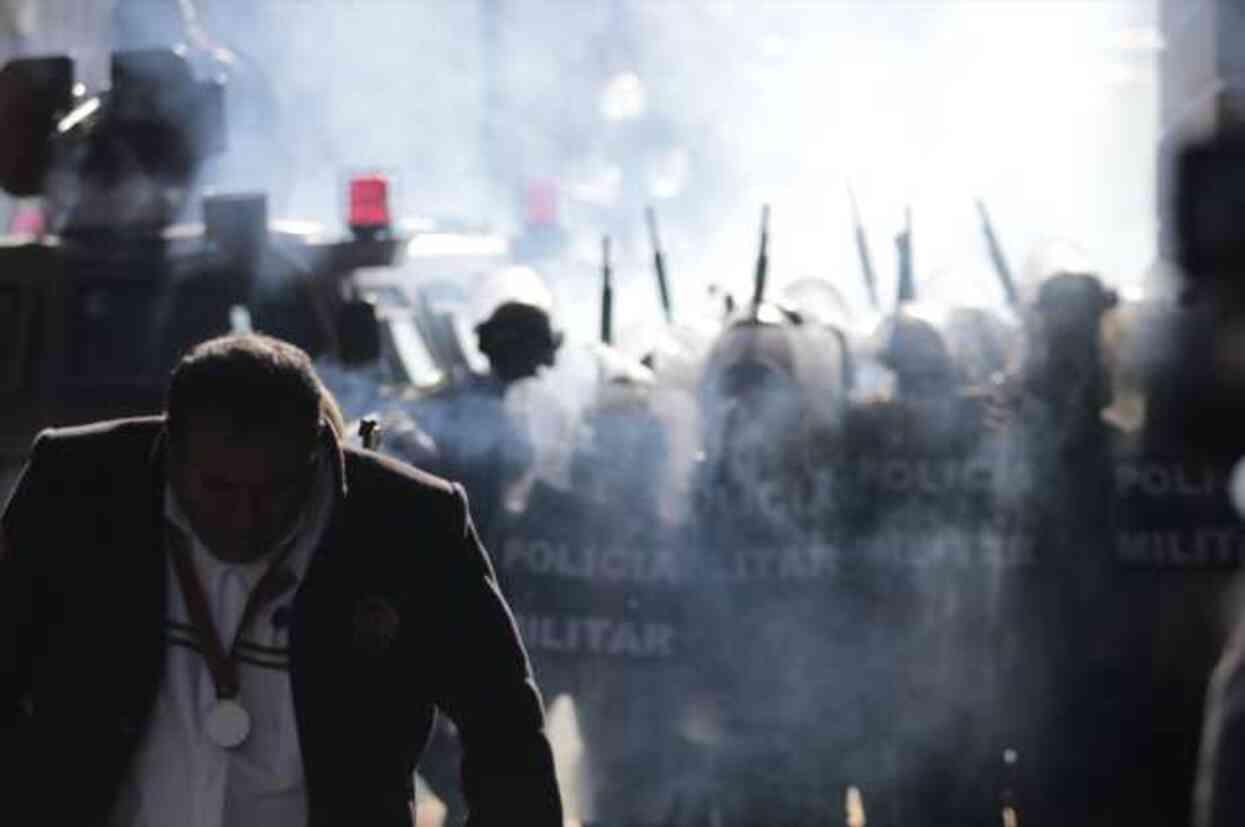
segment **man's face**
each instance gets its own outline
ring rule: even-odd
[[[170,445],[169,478],[180,504],[196,533],[216,557],[233,563],[254,560],[271,550],[276,542],[292,526],[307,498],[315,468],[316,448],[313,441],[295,438],[291,434],[268,428],[240,430],[218,419],[206,417],[188,421],[183,446]]]

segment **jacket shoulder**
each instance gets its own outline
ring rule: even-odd
[[[393,555],[382,551],[381,556],[392,562],[405,560],[436,564],[443,563],[456,555],[445,553],[457,548],[457,541],[470,535],[472,524],[466,494],[462,486],[396,459],[370,451],[348,447],[343,450],[346,481],[345,511],[351,531],[378,541],[376,549],[392,549],[396,539],[418,536],[432,541],[415,544],[420,551],[412,557],[405,554]]]
[[[38,449],[43,456],[48,454],[69,461],[97,458],[98,462],[146,460],[164,426],[164,418],[158,415],[101,421],[81,425],[46,428],[37,435],[32,446],[32,453]]]
[[[343,450],[347,488],[350,498],[386,504],[415,504],[449,509],[458,497],[462,496],[461,487],[448,480],[395,458],[372,451],[346,446]]]

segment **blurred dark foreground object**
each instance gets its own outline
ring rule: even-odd
[[[75,79],[73,60],[62,56],[18,59],[0,68],[0,121],[5,127],[0,142],[0,187],[16,196],[44,195],[53,228],[59,232],[148,228],[170,224],[185,204],[201,162],[224,149],[224,82],[218,77],[197,78],[183,51],[171,49],[148,49],[116,52],[112,55],[110,87],[90,95]]]
[[[1245,296],[1245,127],[1230,126],[1183,146],[1174,162],[1171,196],[1166,204],[1175,233],[1174,249],[1184,287],[1180,306],[1169,311],[1159,334],[1155,363],[1149,371],[1144,439],[1145,462],[1152,467],[1177,467],[1190,478],[1214,481],[1210,496],[1172,498],[1133,509],[1148,530],[1186,537],[1220,531],[1234,539],[1241,535],[1241,511],[1228,485],[1245,454]],[[1192,819],[1200,827],[1240,823],[1239,769],[1245,759],[1239,701],[1242,613],[1232,585],[1241,583],[1241,556],[1235,547],[1218,566],[1187,566],[1161,571],[1155,662],[1153,736],[1154,778],[1161,779],[1159,809],[1169,824]]]
[[[1169,205],[1174,222],[1177,261],[1187,278],[1195,283],[1216,282],[1236,282],[1245,271],[1245,127],[1238,126],[1220,131],[1209,137],[1190,142],[1180,151],[1175,161],[1173,190]]]
[[[50,137],[57,114],[68,110],[72,97],[74,69],[72,60],[66,57],[44,57],[12,61],[0,68],[0,142],[0,187],[14,196],[23,197],[41,193],[43,181],[50,159]]]

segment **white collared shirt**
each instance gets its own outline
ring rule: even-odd
[[[204,720],[216,700],[214,681],[202,654],[170,556],[168,561],[165,636],[166,654],[163,678],[149,724],[137,750],[109,822],[114,827],[306,827],[307,809],[302,760],[289,676],[289,624],[294,596],[326,527],[334,499],[334,476],[327,456],[321,457],[309,505],[285,541],[295,543],[285,562],[297,581],[258,612],[235,646],[241,686],[239,700],[252,717],[249,738],[239,746],[229,750],[211,743],[204,731]],[[229,564],[214,557],[191,528],[170,487],[165,488],[165,517],[190,539],[194,564],[222,643],[227,647],[235,637],[248,596],[263,576],[276,549],[258,562]]]

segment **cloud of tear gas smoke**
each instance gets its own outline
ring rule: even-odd
[[[866,3],[588,2],[537,0],[417,3],[400,0],[206,0],[198,4],[203,28],[236,53],[233,151],[212,171],[225,189],[269,189],[274,214],[341,223],[341,177],[353,169],[380,168],[396,176],[399,214],[474,220],[517,232],[522,222],[521,192],[530,180],[557,178],[565,246],[533,262],[550,279],[571,342],[561,358],[577,368],[559,375],[578,407],[595,399],[599,362],[570,347],[597,336],[601,234],[615,240],[615,330],[643,329],[659,314],[642,208],[655,203],[661,219],[677,319],[690,324],[705,309],[708,286],[718,283],[742,302],[751,291],[759,205],[773,204],[772,291],[809,276],[828,277],[857,315],[867,308],[846,188],[858,195],[885,311],[894,300],[895,235],[906,206],[913,209],[916,272],[920,297],[949,303],[1000,304],[973,204],[984,198],[1017,273],[1044,248],[1076,249],[1114,281],[1135,279],[1153,257],[1155,104],[1153,2]],[[614,509],[587,529],[549,519],[493,548],[536,663],[554,686],[589,687],[577,703],[588,764],[622,787],[661,768],[661,748],[642,743],[667,716],[683,734],[669,754],[730,753],[740,710],[759,709],[775,727],[792,723],[783,714],[813,713],[808,737],[842,749],[824,761],[850,768],[830,797],[841,803],[843,787],[900,790],[926,767],[971,755],[985,767],[1005,729],[999,722],[1039,708],[1046,676],[1025,632],[1045,618],[1025,618],[1012,590],[1033,560],[1031,504],[1058,481],[1032,468],[1030,447],[1057,444],[1058,423],[1036,421],[1013,442],[900,453],[887,442],[905,423],[878,407],[872,437],[845,457],[847,423],[824,416],[816,439],[800,445],[791,404],[766,404],[744,412],[759,438],[727,463],[764,518],[807,544],[706,548],[644,532],[668,527],[644,509],[654,463],[670,457],[642,426],[623,432],[611,450],[605,421],[537,426],[553,442],[597,439],[584,485],[563,462],[557,482],[573,513],[605,503]],[[914,408],[928,446],[954,442],[964,417],[953,399]],[[770,484],[791,460],[809,473],[797,495]],[[676,777],[686,796],[731,776],[726,776]],[[645,417],[643,382],[616,414]],[[805,788],[826,780],[798,760],[792,773]],[[787,438],[785,455],[767,455],[766,428]],[[594,663],[559,685],[567,656]],[[626,706],[634,726],[611,726],[608,717]],[[990,523],[996,505],[1015,521]],[[705,665],[701,684],[683,670]],[[636,697],[649,698],[647,728]],[[679,418],[702,412],[672,403]],[[769,594],[748,605],[749,588]]]
[[[781,735],[785,715],[811,722],[799,744],[809,756],[822,756],[827,782],[862,786],[866,800],[908,800],[939,763],[955,753],[960,766],[992,769],[1020,692],[1039,715],[1047,652],[1036,648],[1019,664],[1017,646],[1041,621],[1018,614],[1016,588],[1035,563],[1026,507],[1041,487],[1027,476],[1026,438],[1001,444],[978,440],[952,385],[935,398],[904,398],[902,406],[885,402],[862,406],[848,418],[821,418],[821,430],[801,433],[793,423],[813,418],[809,397],[846,391],[814,382],[832,374],[833,357],[823,355],[814,376],[784,382],[752,372],[749,386],[706,397],[708,431],[717,424],[729,431],[704,461],[723,469],[705,491],[710,518],[725,525],[701,550],[722,578],[700,580],[704,589],[726,588],[735,594],[734,620],[724,633],[749,667],[740,667],[738,705]],[[709,362],[726,386],[756,356],[736,348],[736,365]],[[811,346],[816,337],[796,328],[783,331],[793,349]],[[809,758],[795,774],[815,774],[818,758]],[[745,404],[750,391],[767,396],[767,404]]]
[[[745,296],[756,248],[756,214],[762,201],[774,204],[773,280],[775,287],[812,275],[831,278],[858,312],[866,308],[845,188],[856,189],[886,303],[893,297],[894,236],[906,205],[914,208],[916,265],[928,299],[996,303],[1001,295],[991,276],[972,201],[988,201],[1004,246],[1018,270],[1035,249],[1073,244],[1112,281],[1134,281],[1153,256],[1156,18],[1153,2],[855,4],[694,2],[671,4],[511,0],[417,3],[395,0],[198,0],[198,28],[235,52],[233,103],[235,151],[215,169],[223,188],[269,190],[274,213],[341,224],[342,178],[354,169],[379,168],[396,175],[399,214],[471,220],[513,230],[521,224],[523,188],[534,180],[555,179],[569,247],[549,264],[576,334],[591,337],[599,236],[615,235],[618,329],[640,325],[658,313],[642,208],[656,203],[662,221],[677,308],[696,310],[710,282]],[[126,6],[162,5],[156,0],[128,0]]]
[[[384,0],[283,0],[247,4],[236,0],[200,0],[195,4],[198,27],[208,41],[231,51],[231,108],[234,148],[216,171],[220,187],[246,190],[267,189],[276,217],[307,218],[339,229],[344,219],[344,181],[351,173],[375,170],[391,173],[395,179],[394,208],[399,217],[432,215],[486,221],[491,218],[480,146],[482,115],[482,60],[477,3],[412,3]]]

